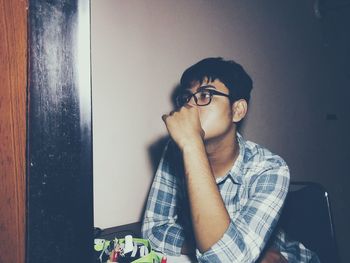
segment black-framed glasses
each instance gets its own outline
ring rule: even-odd
[[[205,106],[211,103],[213,95],[220,96],[222,96],[230,98],[231,97],[227,94],[215,90],[213,86],[202,86],[198,91],[192,94],[191,92],[181,94],[176,97],[176,105],[177,107],[181,107],[188,103],[189,103],[193,96],[194,101],[197,106]]]

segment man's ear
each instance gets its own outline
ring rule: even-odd
[[[246,116],[248,108],[248,105],[246,101],[247,100],[241,99],[236,101],[232,104],[232,107],[233,114],[232,121],[236,123],[237,123],[243,119]]]

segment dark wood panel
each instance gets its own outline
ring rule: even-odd
[[[21,0],[0,0],[0,109],[0,212],[0,262],[24,262],[25,252],[25,154],[26,130],[26,86],[27,36],[27,1]]]
[[[92,258],[93,236],[93,208],[91,114],[89,15],[89,1],[85,0],[29,0],[29,99],[28,148],[28,192],[27,199],[28,203],[27,222],[27,262],[31,263],[46,262],[54,263],[71,262],[91,262]]]

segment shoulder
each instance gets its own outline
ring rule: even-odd
[[[245,181],[250,185],[254,183],[263,182],[274,182],[277,184],[282,184],[287,186],[289,183],[290,175],[288,166],[284,159],[280,156],[272,152],[266,148],[256,143],[249,141],[243,141],[244,147],[243,166],[245,177]]]
[[[287,164],[284,159],[280,156],[272,152],[268,149],[258,144],[251,141],[245,141],[244,144],[245,151],[244,158],[244,163],[247,163],[254,166],[258,166],[262,168],[264,167],[268,168],[272,167],[285,166],[287,167]]]

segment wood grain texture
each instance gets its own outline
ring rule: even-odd
[[[24,262],[25,254],[25,163],[26,127],[26,98],[27,58],[27,0],[0,0],[0,109],[0,212],[0,262]]]

